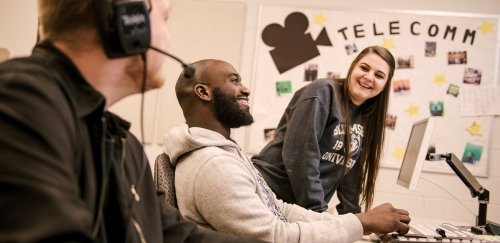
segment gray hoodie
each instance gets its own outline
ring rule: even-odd
[[[363,232],[362,225],[356,216],[352,214],[338,216],[327,213],[318,213],[278,200],[245,153],[234,141],[227,139],[219,133],[199,127],[188,128],[185,123],[168,131],[164,138],[164,151],[170,158],[175,168],[175,181],[176,193],[179,209],[184,218],[191,220],[202,226],[238,236],[258,239],[271,242],[353,242],[362,238]]]

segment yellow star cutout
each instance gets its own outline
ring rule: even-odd
[[[419,107],[410,103],[408,106],[409,107],[405,110],[408,114],[410,118],[411,117],[415,116],[419,114]]]
[[[381,46],[386,48],[389,49],[394,48],[396,47],[392,39],[387,38],[383,38],[383,44],[382,42]]]
[[[475,122],[473,122],[466,130],[473,136],[481,136],[481,129],[482,129],[481,125]]]
[[[404,149],[400,147],[396,147],[393,152],[393,155],[396,160],[401,161],[404,156],[405,152],[405,149]]]
[[[493,22],[489,22],[485,20],[483,20],[483,22],[481,26],[477,28],[482,32],[482,34],[492,33],[493,32],[494,24]]]
[[[315,23],[321,26],[324,26],[324,24],[326,20],[326,18],[324,14],[323,13],[319,13],[314,15],[314,23]]]
[[[432,82],[437,85],[440,86],[448,82],[445,75],[443,74],[435,74],[434,79]]]

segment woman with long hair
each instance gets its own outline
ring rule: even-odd
[[[315,211],[321,212],[327,210],[329,202],[336,191],[340,203],[336,207],[338,214],[359,213],[364,203],[365,211],[371,207],[374,195],[374,189],[384,142],[385,122],[389,98],[390,86],[395,67],[394,56],[386,49],[379,46],[371,46],[364,49],[352,62],[346,78],[337,80],[322,79],[316,80],[296,92],[287,107],[278,125],[276,138],[267,144],[260,153],[252,158],[254,163],[278,197],[289,203],[294,203]]]

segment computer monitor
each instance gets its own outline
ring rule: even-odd
[[[428,152],[431,138],[434,127],[435,121],[432,117],[430,117],[414,122],[412,128],[408,141],[405,153],[396,183],[411,190],[415,190],[418,184],[418,182],[425,159]]]

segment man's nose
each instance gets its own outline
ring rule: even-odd
[[[243,84],[241,92],[242,93],[247,96],[250,96],[250,92],[251,93],[249,89],[245,86]]]

